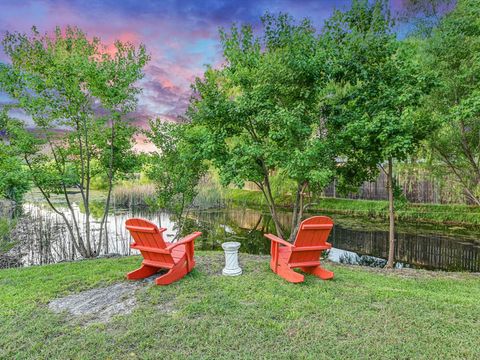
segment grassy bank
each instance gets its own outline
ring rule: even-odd
[[[464,226],[480,226],[480,207],[461,205],[414,204],[398,202],[396,206],[396,219],[411,222],[419,222],[435,224],[457,225]],[[314,200],[308,211],[313,212],[327,212],[371,217],[376,218],[386,218],[388,215],[388,202],[386,201],[341,199],[337,198],[320,198]],[[266,207],[262,192],[257,191],[253,191],[237,189],[227,189],[225,196],[227,200],[237,205],[255,207]],[[292,196],[284,195],[276,198],[278,206],[286,208],[290,208],[294,201]]]
[[[218,275],[222,266],[222,253],[202,253],[197,256],[198,265],[194,272],[168,288],[145,284],[136,292],[137,306],[131,314],[117,316],[107,323],[84,323],[81,319],[51,312],[47,307],[49,300],[84,290],[124,281],[124,274],[140,263],[138,257],[95,260],[20,269],[0,270],[0,358],[37,359],[81,359],[192,358],[196,359],[321,358],[426,358],[480,358],[480,276],[471,274],[437,273],[407,269],[393,272],[350,266],[327,264],[336,274],[334,281],[324,282],[308,275],[304,284],[288,284],[268,270],[267,258],[241,255],[245,274],[237,278],[228,278]]]

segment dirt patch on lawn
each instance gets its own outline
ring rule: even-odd
[[[92,289],[75,294],[53,300],[48,305],[49,309],[57,313],[66,313],[74,317],[82,319],[86,324],[95,322],[106,323],[115,315],[123,315],[131,313],[136,305],[136,292],[142,283],[124,282],[105,287]]]

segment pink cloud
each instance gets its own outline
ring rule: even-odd
[[[321,1],[307,0],[301,2],[294,0],[282,0],[274,3],[264,0],[245,0],[241,2],[218,0],[205,0],[159,1],[155,2],[106,0],[100,1],[70,0],[3,0],[0,4],[0,31],[27,31],[35,24],[40,31],[52,31],[56,25],[63,27],[70,25],[78,26],[90,36],[100,37],[107,46],[107,51],[113,53],[115,40],[137,44],[144,43],[151,56],[151,61],[145,69],[146,76],[140,83],[144,90],[140,96],[138,110],[134,113],[135,123],[144,126],[148,118],[157,117],[173,120],[182,115],[187,107],[191,91],[190,87],[195,78],[202,75],[205,64],[221,65],[222,61],[218,40],[218,27],[229,27],[233,22],[258,24],[260,16],[267,10],[274,11],[287,11],[298,17],[309,16],[319,22],[330,14],[332,9],[340,3],[332,0]],[[348,1],[341,0],[340,4],[344,4]]]

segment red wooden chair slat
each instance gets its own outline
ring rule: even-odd
[[[289,243],[272,234],[265,234],[266,237],[271,240],[271,257],[270,266],[273,271],[288,281],[296,283],[304,281],[304,276],[293,269],[298,268],[304,272],[312,274],[320,278],[325,280],[333,278],[334,274],[320,266],[320,258],[322,251],[330,249],[332,246],[327,240],[333,225],[332,219],[326,216],[314,216],[303,221],[300,226],[294,244]]]
[[[137,245],[138,244],[132,244],[130,247],[137,250],[148,252],[159,254],[169,254],[168,250],[164,249],[157,248],[153,247]]]
[[[156,228],[150,227],[144,227],[130,225],[125,227],[129,230],[136,231],[140,231],[144,233],[156,233]],[[162,228],[161,229],[157,229],[162,232],[166,230]]]
[[[166,229],[157,227],[156,225],[147,220],[138,218],[134,218],[126,220],[126,226],[134,240],[131,248],[139,250],[144,259],[140,268],[127,274],[127,279],[141,279],[153,275],[162,269],[168,269],[169,271],[155,280],[158,285],[167,285],[180,279],[193,269],[195,265],[194,256],[194,239],[201,235],[199,231],[191,234],[176,243],[170,243],[165,241],[162,234]]]

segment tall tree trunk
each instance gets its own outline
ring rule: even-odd
[[[116,136],[115,129],[115,118],[112,118],[112,121],[110,137],[110,153],[108,177],[109,181],[108,193],[104,209],[104,213],[101,222],[100,226],[99,237],[97,247],[97,254],[99,254],[101,249],[103,233],[104,231],[104,225],[105,227],[105,234],[106,242],[108,236],[107,232],[106,223],[108,220],[108,213],[110,206],[111,196],[113,187],[114,169],[114,150],[115,134]]]
[[[88,135],[86,117],[82,116],[82,125],[79,119],[76,120],[76,126],[77,138],[79,149],[80,167],[81,171],[80,176],[80,184],[78,185],[85,211],[84,223],[85,227],[84,237],[85,239],[85,243],[82,242],[84,248],[86,248],[87,254],[82,256],[87,257],[93,257],[94,255],[92,250],[91,241],[90,211],[89,204],[90,176],[90,154],[88,140]],[[82,138],[82,132],[84,133],[85,139],[85,147]],[[86,187],[85,184],[85,180],[87,179]]]
[[[387,181],[389,204],[389,247],[388,258],[386,268],[393,268],[395,259],[394,260],[395,254],[395,221],[394,204],[393,181],[393,159],[389,157],[388,162]]]

